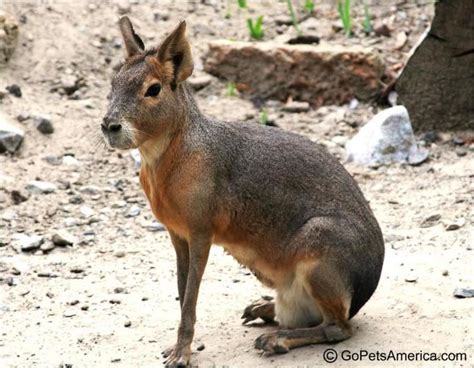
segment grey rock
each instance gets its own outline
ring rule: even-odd
[[[88,185],[81,187],[79,190],[81,193],[91,195],[96,195],[101,193],[101,188],[97,186],[93,185]]]
[[[42,159],[48,163],[49,164],[53,166],[60,166],[62,163],[62,158],[58,156],[52,155],[48,155],[42,158]]]
[[[457,298],[469,298],[474,297],[474,289],[462,288],[456,288],[453,293],[453,295]]]
[[[74,236],[67,231],[65,230],[59,230],[54,233],[52,237],[52,241],[55,245],[62,246],[66,246],[76,244],[77,240]]]
[[[156,221],[153,221],[147,225],[146,226],[147,230],[154,232],[163,231],[167,230],[166,229],[163,224],[160,223]]]
[[[67,95],[71,95],[78,90],[79,86],[78,79],[76,76],[72,75],[62,75],[60,83],[61,83],[61,87]]]
[[[34,122],[37,129],[39,131],[43,134],[51,134],[55,131],[50,118],[46,116],[35,116],[34,118]]]
[[[30,192],[36,194],[47,194],[55,192],[57,190],[57,186],[53,183],[43,181],[33,180],[35,181],[31,181],[27,184],[26,189]]]
[[[128,217],[135,217],[139,215],[141,211],[140,207],[133,205],[126,214],[125,216]]]
[[[14,84],[7,86],[6,89],[10,94],[14,96],[19,98],[22,97],[22,91],[20,86],[16,84]]]
[[[23,140],[24,136],[24,132],[20,129],[13,125],[9,119],[4,115],[0,113],[0,153],[8,152],[13,153],[19,148]]]
[[[31,235],[31,236],[21,233],[16,233],[18,234],[14,234],[12,238],[17,249],[22,251],[27,252],[33,251],[39,248],[44,241],[44,237],[37,235]]]
[[[460,218],[454,221],[448,222],[445,223],[446,231],[452,231],[460,229],[461,227],[465,225],[466,221],[464,218]]]
[[[418,147],[411,125],[407,110],[402,106],[397,106],[384,110],[376,115],[346,144],[347,160],[363,166],[374,166],[384,164],[389,164],[395,162],[402,162],[417,165],[428,159],[428,152],[425,148]]]

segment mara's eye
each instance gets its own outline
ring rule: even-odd
[[[145,94],[145,97],[157,97],[160,92],[161,88],[160,84],[152,84],[148,89]]]

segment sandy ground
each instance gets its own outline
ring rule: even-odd
[[[153,219],[139,187],[136,169],[128,153],[108,150],[94,145],[93,138],[105,109],[111,66],[122,58],[122,51],[114,46],[119,35],[115,25],[118,12],[115,3],[26,2],[6,3],[6,8],[18,17],[24,16],[19,47],[8,68],[0,71],[0,88],[16,82],[23,90],[23,98],[8,97],[0,103],[1,110],[10,116],[43,114],[50,116],[56,130],[51,136],[40,135],[30,119],[18,124],[27,132],[21,151],[13,157],[0,156],[0,357],[0,367],[161,367],[161,351],[174,342],[179,318],[179,305],[175,283],[175,257],[166,232],[148,230]],[[280,356],[261,356],[253,347],[254,338],[276,326],[241,326],[240,317],[244,307],[253,300],[272,291],[264,289],[252,275],[218,247],[213,248],[201,288],[192,363],[202,366],[257,367],[288,367],[326,365],[322,352],[331,347],[340,355],[344,351],[393,352],[466,353],[468,360],[455,362],[399,362],[343,361],[341,357],[333,366],[473,366],[473,299],[453,298],[455,288],[472,288],[474,164],[472,147],[453,147],[451,134],[442,134],[441,140],[430,146],[430,160],[418,167],[395,165],[375,170],[346,166],[359,182],[381,225],[386,241],[386,259],[379,287],[370,301],[353,320],[354,337],[336,345],[323,345],[301,348]],[[155,39],[173,27],[176,19],[186,17],[192,28],[191,37],[197,58],[206,47],[206,40],[221,37],[245,37],[245,30],[235,26],[244,19],[237,14],[225,22],[221,12],[202,5],[190,12],[188,6],[155,7],[144,2],[129,9],[148,40]],[[326,144],[338,158],[344,157],[340,137],[350,137],[378,108],[360,104],[354,111],[348,107],[328,107],[302,114],[281,113],[277,108],[270,111],[282,128],[301,133]],[[213,79],[211,85],[197,95],[203,110],[223,119],[245,119],[258,115],[257,109],[244,99],[227,97],[225,84]],[[56,229],[68,229],[79,241],[72,247],[57,247],[44,255],[42,251],[30,253],[16,251],[12,237],[19,232],[43,235],[47,242]],[[31,195],[26,202],[14,206],[10,193],[14,188],[23,191],[26,183],[36,178],[57,184],[59,188],[52,194]],[[74,100],[53,90],[68,74],[79,76],[85,83]],[[77,161],[52,165],[45,160],[46,156],[58,157],[60,162],[65,155],[73,155]],[[165,13],[171,17],[155,30],[154,12]],[[465,224],[456,231],[446,231],[446,225],[463,218]],[[430,227],[422,227],[423,220],[433,215],[441,215]],[[141,208],[138,217],[125,217],[133,205]],[[409,42],[415,42],[423,27],[415,26]],[[419,18],[419,8],[413,15],[408,10],[409,22]],[[391,55],[395,62],[404,59],[402,53]],[[212,28],[202,21],[217,19]],[[284,13],[284,5],[278,4],[276,12]],[[391,40],[386,40],[381,47],[390,46]],[[196,351],[202,343],[205,350]]]

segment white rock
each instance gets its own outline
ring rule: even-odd
[[[64,230],[59,230],[54,233],[52,237],[52,241],[55,245],[62,246],[72,245],[77,242],[77,240],[73,235],[68,232]]]
[[[52,193],[56,191],[57,187],[54,183],[47,182],[34,180],[35,181],[31,181],[27,184],[26,189],[32,193],[41,194],[47,194]]]
[[[140,168],[141,162],[141,158],[140,153],[138,149],[132,149],[130,152],[130,156],[132,159],[134,163],[135,169],[136,169]]]
[[[81,206],[80,211],[83,218],[87,219],[91,217],[95,214],[95,211],[91,208],[87,206]]]
[[[30,251],[32,251],[38,249],[41,245],[43,243],[44,239],[43,237],[38,235],[34,235],[30,236],[22,233],[18,233],[13,235],[14,244],[16,244],[18,250],[25,251],[25,252]]]
[[[67,155],[63,157],[62,161],[64,165],[71,166],[79,166],[80,164],[80,163],[77,159],[72,156],[68,155]]]
[[[409,117],[408,112],[404,106],[396,106],[380,112],[376,115],[346,144],[347,160],[360,165],[371,166],[396,162],[407,162],[413,165],[419,164],[426,160],[428,156],[428,151],[418,146],[415,139]]]

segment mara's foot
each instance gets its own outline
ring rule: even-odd
[[[245,308],[244,312],[241,318],[244,319],[243,324],[245,324],[256,319],[260,318],[266,323],[270,323],[274,322],[275,316],[275,304],[272,297],[268,296],[263,296],[262,298],[254,302]]]
[[[264,334],[258,337],[255,342],[255,348],[269,354],[282,354],[287,353],[290,349],[288,345],[285,337],[279,335],[279,331]]]
[[[190,362],[191,350],[190,346],[180,348],[175,346],[166,349],[161,353],[165,359],[164,363],[165,367],[169,368],[188,367]]]

